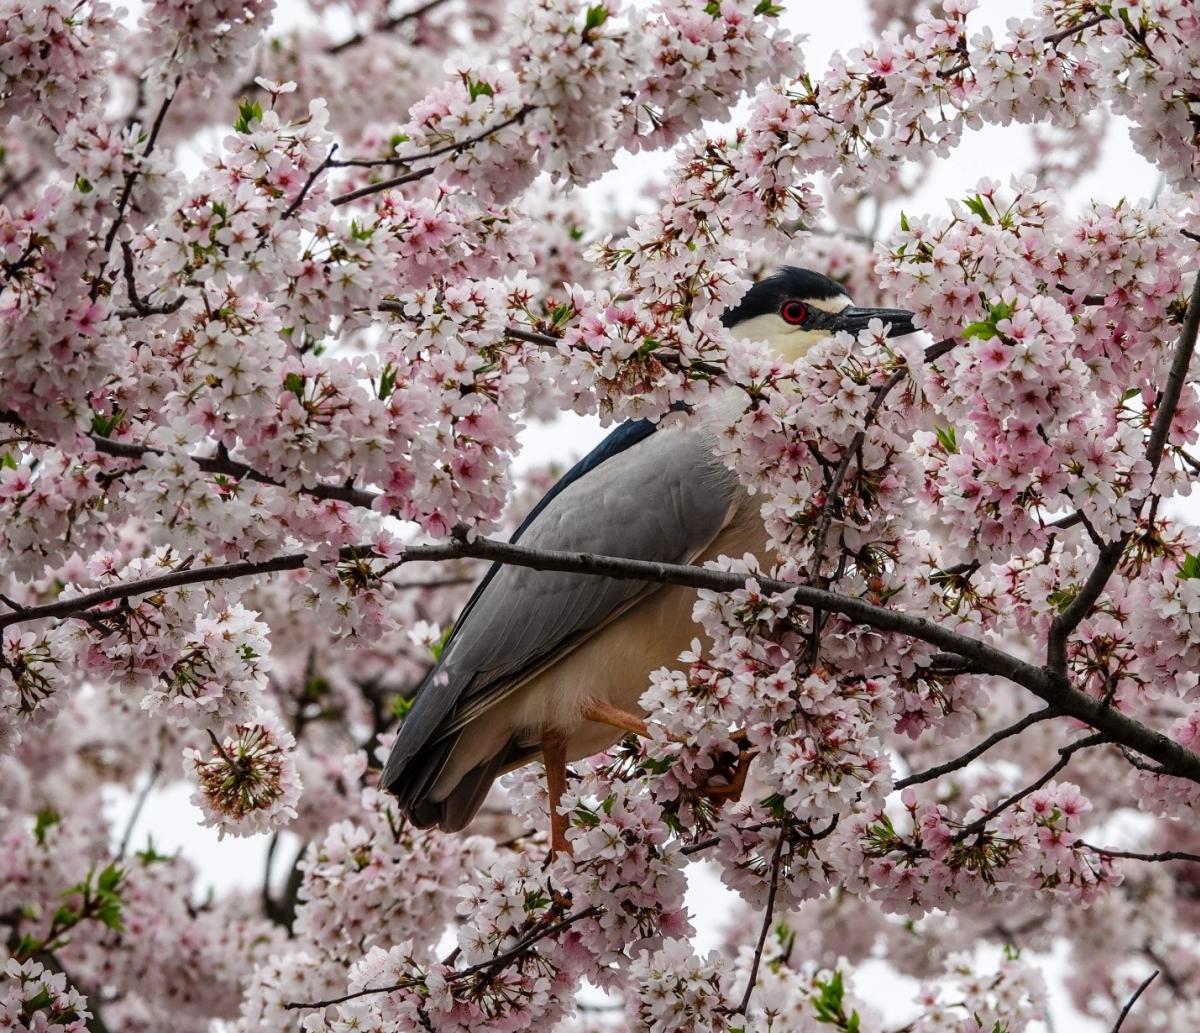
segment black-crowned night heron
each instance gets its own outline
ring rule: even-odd
[[[552,849],[567,850],[565,819],[556,812],[568,762],[604,750],[628,732],[646,734],[639,701],[655,668],[672,665],[698,632],[691,618],[695,589],[497,564],[491,568],[462,611],[436,666],[425,679],[393,745],[382,779],[413,824],[457,832],[473,818],[496,777],[542,755],[551,805]],[[549,490],[511,539],[534,548],[577,551],[669,563],[702,563],[722,555],[764,554],[767,541],[757,505],[714,453],[714,428],[699,419],[661,427],[643,419],[622,424]],[[858,332],[874,317],[889,323],[891,337],[913,332],[911,312],[855,307],[839,283],[807,270],[787,266],[753,286],[721,320],[737,336],[766,342],[787,361],[802,356],[815,342],[838,331]]]

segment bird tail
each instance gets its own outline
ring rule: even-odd
[[[438,780],[460,739],[460,735],[456,734],[425,746],[405,762],[402,753],[394,748],[381,779],[381,786],[396,796],[402,814],[418,828],[437,827],[445,832],[458,832],[467,826],[477,813],[496,777],[526,760],[530,751],[520,749],[514,738],[505,742],[500,749],[466,772],[449,791],[434,795]]]

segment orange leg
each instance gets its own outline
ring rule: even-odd
[[[566,748],[565,739],[561,732],[547,729],[542,738],[542,747],[549,799],[549,811],[551,830],[551,855],[561,852],[568,854],[572,852],[566,837],[568,822],[564,815],[559,814],[558,807],[566,788]]]
[[[623,731],[645,737],[649,737],[649,730],[646,723],[642,718],[604,702],[592,700],[586,703],[582,709],[582,716],[588,720],[608,725]]]
[[[609,725],[625,732],[649,738],[649,729],[646,720],[602,701],[588,701],[580,711],[585,719]],[[728,784],[707,786],[701,792],[715,804],[720,805],[727,800],[738,801],[743,791],[750,763],[756,755],[756,751],[745,751],[750,742],[744,732],[740,731],[733,734],[732,738],[742,746],[744,751],[739,758]]]

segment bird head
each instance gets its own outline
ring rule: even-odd
[[[890,325],[887,336],[894,337],[915,332],[911,312],[900,309],[858,307],[854,305],[842,286],[826,276],[798,267],[784,266],[751,287],[737,305],[726,310],[721,321],[736,337],[764,341],[787,362],[802,357],[817,342],[841,330],[854,334],[866,327],[871,319],[877,318]]]

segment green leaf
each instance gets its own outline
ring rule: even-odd
[[[491,97],[495,95],[492,87],[488,82],[471,80],[468,76],[466,80],[469,95],[469,99],[473,102],[481,96],[486,96]]]
[[[1077,586],[1055,590],[1049,595],[1048,600],[1057,610],[1060,614],[1065,612],[1077,596],[1079,590]]]
[[[263,113],[261,105],[256,101],[250,101],[242,100],[239,105],[239,116],[233,127],[237,133],[249,133],[251,123],[261,120]]]
[[[0,468],[18,469],[18,463],[11,453],[6,452],[0,458]]]
[[[585,24],[583,32],[585,37],[589,35],[591,31],[600,27],[608,18],[610,13],[605,5],[601,4],[597,4],[588,8],[586,14]]]
[[[412,708],[415,702],[415,697],[410,697],[398,696],[393,699],[391,706],[392,715],[398,719],[403,720]]]
[[[389,361],[380,372],[380,380],[377,395],[380,400],[386,400],[394,391],[397,378],[397,371],[395,366]]]
[[[759,0],[754,11],[754,15],[762,15],[770,17],[775,17],[783,13],[784,9],[782,6],[774,3],[769,0]]]
[[[408,142],[410,138],[407,134],[399,133],[393,133],[389,140],[389,144],[392,150],[396,150],[399,146],[401,144]]]
[[[934,431],[938,442],[946,453],[950,454],[958,453],[958,449],[955,429],[952,427],[935,426]]]
[[[108,865],[101,873],[97,880],[97,890],[101,893],[112,893],[120,882],[123,877],[123,871],[113,862]]]
[[[573,225],[569,230],[569,235],[572,241],[578,242],[578,241],[582,240],[585,234],[583,229]]]
[[[93,192],[94,188],[92,184],[86,178],[81,175],[76,177],[74,185],[76,190],[85,194]]]
[[[1200,578],[1200,555],[1188,553],[1179,568],[1177,573],[1177,577],[1184,580]]]
[[[168,855],[160,854],[155,847],[152,836],[148,835],[147,840],[147,845],[143,850],[136,852],[135,856],[146,865],[165,862],[171,859]]]
[[[968,209],[978,216],[983,221],[985,225],[994,225],[994,221],[991,215],[988,211],[985,203],[981,196],[977,194],[975,196],[964,199],[964,203]]]
[[[115,413],[108,416],[100,414],[94,414],[92,422],[92,433],[105,438],[109,437],[122,423],[126,414],[124,410],[117,409]]]
[[[714,0],[709,0],[704,9],[706,13],[715,18],[720,15],[720,4]]]
[[[444,629],[439,639],[431,645],[430,650],[435,661],[440,661],[445,648],[448,641],[453,632],[453,625],[451,624]]]
[[[31,1019],[35,1013],[49,1007],[52,1002],[52,997],[47,987],[43,984],[39,988],[36,994],[23,1002],[22,1018],[27,1021]]]
[[[298,400],[303,401],[306,378],[300,374],[294,372],[290,372],[285,375],[284,382],[284,388],[294,394]]]
[[[976,321],[963,329],[961,336],[966,339],[977,338],[981,340],[988,340],[999,335],[991,322],[980,322]]]
[[[357,220],[352,218],[350,226],[351,238],[357,241],[369,241],[375,231],[375,227],[361,227]]]
[[[34,834],[38,844],[44,846],[47,831],[52,827],[61,823],[62,817],[58,812],[49,808],[38,811],[35,819]]]
[[[905,212],[900,212],[900,220],[899,224],[902,231],[908,232],[911,228]]]

